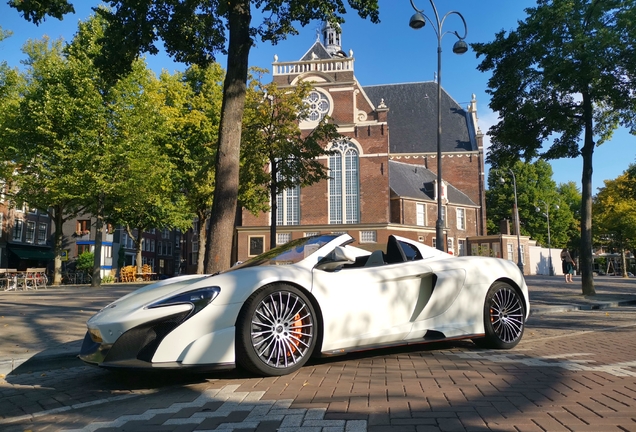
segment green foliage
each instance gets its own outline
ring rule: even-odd
[[[621,251],[636,248],[636,197],[632,194],[636,187],[636,180],[629,173],[636,168],[634,164],[626,171],[615,179],[604,181],[605,186],[600,189],[594,200],[594,230],[596,243],[604,247]]]
[[[539,156],[549,159],[583,156],[581,224],[581,268],[583,293],[587,295],[595,294],[592,273],[592,159],[594,148],[610,138],[614,130],[621,124],[636,135],[636,105],[632,96],[636,90],[636,56],[634,52],[636,41],[636,0],[538,0],[537,7],[525,9],[528,15],[525,21],[520,21],[516,29],[497,33],[493,42],[472,44],[478,57],[484,57],[478,68],[482,72],[493,71],[488,84],[488,92],[491,96],[490,107],[499,114],[501,121],[490,129],[491,145],[488,160],[495,166],[509,166],[521,157],[527,161]],[[550,140],[552,144],[544,148],[544,143]]]
[[[104,283],[113,283],[114,281],[114,277],[111,275],[106,275],[101,278],[101,282]]]
[[[548,216],[550,225],[550,246],[554,248],[562,248],[570,244],[572,237],[578,238],[578,223],[566,198],[558,192],[558,188],[552,178],[552,168],[546,161],[539,159],[534,164],[518,162],[511,167],[516,179],[517,193],[521,234],[530,236],[544,247],[548,246],[547,232]],[[502,170],[491,169],[488,178],[488,189],[486,193],[486,202],[489,233],[499,233],[499,222],[504,219],[514,221],[514,189],[513,180],[508,170]]]
[[[89,272],[92,270],[94,261],[94,256],[93,252],[85,251],[77,257],[76,266],[76,270],[81,271]]]
[[[227,53],[228,65],[224,86],[221,121],[218,140],[215,176],[215,193],[211,215],[211,243],[208,248],[214,250],[214,255],[207,254],[206,273],[229,268],[234,220],[238,197],[240,154],[240,128],[244,107],[248,69],[249,52],[257,37],[275,43],[297,32],[296,25],[305,26],[313,20],[328,20],[333,23],[342,23],[346,9],[342,0],[320,0],[309,2],[304,0],[270,1],[231,0],[220,2],[213,0],[196,0],[185,2],[158,0],[143,2],[136,0],[111,0],[106,2],[112,9],[99,9],[98,12],[109,24],[103,40],[104,44],[100,55],[94,60],[103,77],[111,82],[130,72],[140,52],[156,53],[160,38],[168,53],[178,61],[203,66],[213,64],[216,52]],[[56,4],[67,5],[63,0],[29,3],[21,9],[28,19],[34,14],[59,16],[61,12],[51,6]],[[378,23],[378,0],[348,0],[349,6],[362,17]],[[253,26],[252,16],[263,16],[263,21]]]
[[[310,107],[306,100],[312,89],[311,82],[299,82],[295,87],[280,89],[275,83],[263,84],[260,79],[252,79],[248,91],[243,124],[242,143],[242,160],[241,185],[257,191],[269,191],[272,214],[272,220],[276,219],[276,196],[289,188],[308,186],[329,177],[327,166],[317,158],[331,153],[325,149],[329,143],[343,138],[337,131],[336,125],[329,122],[329,118],[324,118],[313,130],[301,130],[299,122],[309,117]],[[267,71],[255,69],[256,74],[261,74]],[[268,173],[263,171],[263,166],[268,166]]]
[[[484,57],[478,68],[481,72],[492,71],[487,92],[492,96],[490,107],[500,114],[502,121],[489,130],[492,140],[489,159],[496,163],[510,163],[510,159],[520,157],[528,159],[538,156],[548,158],[575,157],[580,154],[579,143],[582,134],[587,128],[595,136],[597,145],[606,140],[617,125],[622,123],[636,133],[635,110],[631,95],[636,88],[636,58],[633,54],[633,45],[636,41],[636,6],[634,0],[612,0],[600,2],[589,0],[540,0],[535,8],[526,9],[527,17],[514,31],[497,33],[494,42],[472,44],[478,57]],[[544,151],[544,141],[554,137],[552,145]],[[587,115],[588,102],[593,111],[593,117]]]
[[[26,20],[31,21],[37,25],[44,21],[47,15],[62,20],[64,15],[68,13],[74,13],[74,7],[66,0],[9,0],[8,4],[21,12]]]

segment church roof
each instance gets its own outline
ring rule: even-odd
[[[421,165],[417,165],[393,161],[389,161],[389,185],[391,190],[397,195],[404,198],[410,198],[425,201],[435,201],[435,182],[437,175]],[[450,204],[462,206],[477,206],[468,196],[447,182],[447,197]]]
[[[317,40],[312,46],[304,55],[300,60],[300,61],[323,60],[331,59],[332,57],[325,47],[321,42]]]
[[[383,99],[385,105],[389,108],[388,117],[390,148],[390,153],[428,153],[437,151],[437,82],[426,82],[363,86],[364,90],[371,101],[377,107]],[[441,147],[442,152],[461,152],[477,150],[475,143],[471,139],[467,112],[442,89],[442,124]]]

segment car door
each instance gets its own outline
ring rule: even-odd
[[[312,291],[321,308],[324,326],[323,343],[323,352],[332,352],[353,347],[385,344],[402,340],[410,333],[418,303],[418,299],[430,292],[430,269],[420,262],[404,262],[370,267],[344,268],[334,271],[314,269]]]

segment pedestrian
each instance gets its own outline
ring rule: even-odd
[[[562,261],[562,270],[565,277],[565,283],[571,283],[573,282],[572,278],[574,271],[575,264],[567,248],[564,248],[561,252],[560,256]]]

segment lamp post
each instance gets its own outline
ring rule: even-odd
[[[411,6],[416,12],[410,19],[409,26],[414,29],[420,29],[424,27],[427,20],[431,23],[437,37],[438,46],[437,53],[437,118],[438,125],[437,134],[437,210],[436,233],[436,248],[442,251],[445,251],[444,228],[444,224],[442,208],[442,168],[441,145],[442,122],[441,113],[441,54],[442,52],[441,43],[443,36],[447,33],[452,33],[458,38],[453,47],[453,52],[457,54],[462,54],[468,51],[468,46],[464,40],[467,35],[467,26],[464,18],[458,11],[451,11],[445,14],[441,20],[433,0],[429,0],[434,13],[435,21],[433,21],[419,9],[415,5],[413,0],[410,0]],[[454,14],[461,18],[464,28],[463,37],[456,31],[442,33],[442,27],[447,17]]]
[[[518,256],[517,265],[522,273],[524,275],[524,267],[522,259],[520,236],[520,225],[518,209],[517,193],[516,182],[516,178],[514,173],[510,168],[509,171],[511,175],[513,180],[514,200],[515,227],[517,239],[518,247]],[[505,179],[503,177],[499,179],[501,183],[505,183]]]
[[[549,204],[542,200],[539,200],[539,202],[544,204],[546,208],[546,212],[542,214],[546,217],[547,223],[547,237],[549,252],[549,272],[550,276],[554,276],[554,270],[552,261],[551,248],[550,228],[549,209]],[[537,212],[541,212],[541,207],[536,207]],[[555,205],[555,209],[559,209],[559,205]]]

